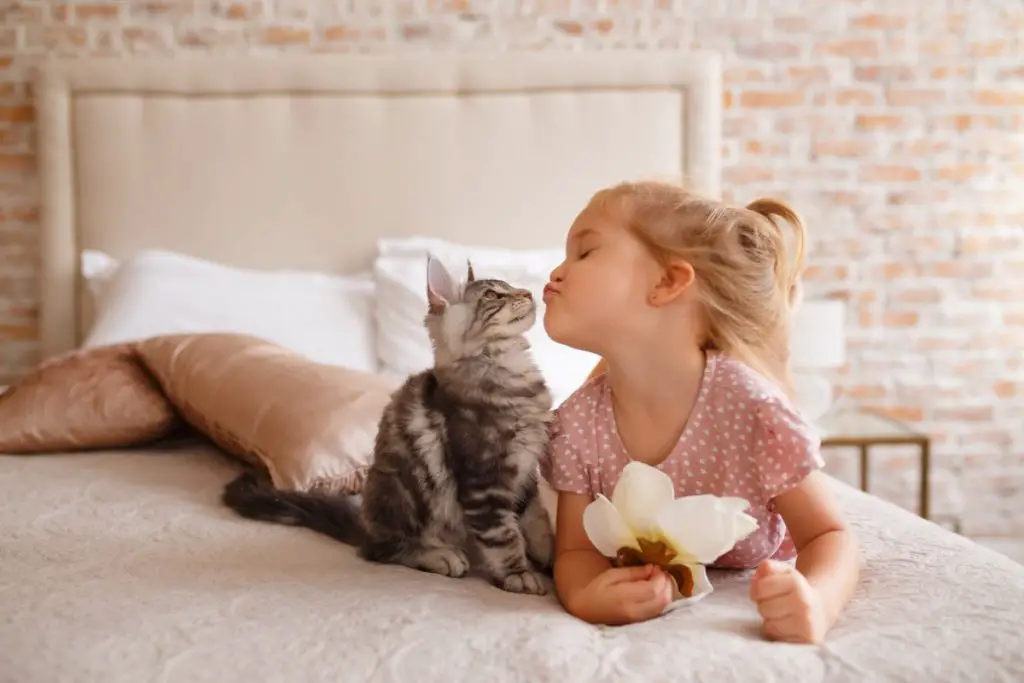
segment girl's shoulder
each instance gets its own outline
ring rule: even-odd
[[[740,360],[721,354],[718,357],[709,399],[711,414],[730,416],[742,415],[753,422],[752,427],[760,433],[774,436],[783,432],[792,443],[806,443],[809,448],[815,448],[820,444],[816,429],[792,399],[775,383]]]
[[[734,473],[747,469],[748,479],[757,483],[757,495],[773,509],[774,498],[802,481],[809,473],[824,466],[820,453],[820,439],[817,430],[780,387],[763,375],[739,360],[721,355],[718,360],[710,401],[705,413],[713,423],[708,426],[718,439],[735,440],[737,459],[731,464]],[[734,452],[730,444],[729,453]]]
[[[717,351],[713,357],[715,365],[710,392],[715,401],[726,402],[736,408],[753,408],[766,405],[789,405],[789,398],[780,387],[764,375],[740,360]]]

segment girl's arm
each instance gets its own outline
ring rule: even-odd
[[[590,582],[603,572],[611,568],[610,562],[594,548],[584,530],[582,520],[584,510],[591,501],[586,495],[560,492],[558,496],[556,523],[554,577],[557,593],[565,609],[580,618],[578,597]]]
[[[861,558],[857,538],[843,518],[825,479],[825,475],[820,472],[813,472],[799,485],[776,498],[776,508],[790,532],[798,553],[796,568],[818,592],[821,599],[827,628],[831,628],[851,598],[859,577]]]
[[[574,413],[573,422],[586,423],[590,404],[575,393],[557,410],[547,457],[542,468],[545,477],[558,493],[556,521],[554,575],[556,592],[562,604],[568,612],[585,621],[597,624],[623,624],[650,618],[660,613],[672,598],[672,584],[668,576],[653,566],[616,568],[596,550],[586,533],[583,523],[584,511],[594,498],[587,459],[590,454],[586,441],[574,438],[581,431],[564,429],[562,411]]]
[[[788,528],[798,552],[795,570],[783,563],[768,562],[759,567],[750,591],[765,621],[765,634],[776,639],[801,642],[820,642],[838,619],[851,598],[858,580],[861,563],[859,544],[853,532],[842,517],[823,474],[814,471],[799,484],[775,498],[775,506]]]
[[[661,613],[672,597],[671,585],[667,576],[650,566],[644,567],[613,568],[609,561],[595,549],[586,534],[582,522],[584,510],[591,501],[587,495],[559,492],[558,497],[554,575],[556,591],[563,606],[573,616],[593,624],[624,624],[649,619]]]

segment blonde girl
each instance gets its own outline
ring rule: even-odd
[[[565,259],[545,289],[545,329],[555,341],[599,355],[603,359],[586,383],[558,409],[545,475],[558,493],[555,576],[557,594],[567,610],[589,623],[624,624],[658,616],[672,598],[671,580],[657,568],[615,568],[594,548],[583,530],[582,513],[598,492],[609,497],[624,466],[633,459],[656,467],[673,479],[676,496],[706,493],[746,498],[759,529],[714,563],[717,567],[754,568],[749,592],[768,638],[797,642],[820,642],[847,604],[858,577],[859,553],[856,539],[838,510],[822,473],[818,440],[790,399],[787,344],[789,316],[799,293],[799,276],[803,261],[804,226],[794,211],[779,201],[764,199],[736,208],[663,182],[624,183],[598,192],[577,217],[568,234]],[[787,248],[786,222],[792,230],[794,249]]]

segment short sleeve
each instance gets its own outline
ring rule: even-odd
[[[552,425],[549,444],[543,474],[554,490],[564,492],[593,496],[589,469],[586,464],[584,441],[565,424],[569,418],[564,412],[572,409],[572,403],[568,402],[555,411],[555,418]]]
[[[797,485],[812,472],[824,466],[820,451],[820,439],[815,429],[784,399],[773,397],[758,403],[756,409],[755,432],[755,457],[757,474],[763,500],[770,504],[773,499]]]

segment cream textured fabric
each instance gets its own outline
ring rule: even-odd
[[[73,347],[88,328],[87,307],[76,295],[79,250],[96,249],[121,259],[140,249],[157,247],[231,265],[261,268],[299,268],[349,274],[369,267],[379,237],[425,234],[465,243],[521,248],[560,247],[573,217],[598,187],[632,177],[681,177],[712,194],[719,192],[721,87],[717,57],[683,52],[541,53],[489,55],[308,55],[232,58],[48,61],[36,87],[39,110],[39,150],[44,200],[42,341],[47,354]]]
[[[372,454],[380,416],[399,380],[393,378],[310,361],[297,353],[253,337],[230,334],[162,336],[138,343],[139,356],[185,419],[227,451],[267,469],[275,486],[283,490],[359,491]]]
[[[72,681],[195,683],[291,683],[321,681],[352,683],[698,683],[804,682],[857,683],[988,682],[1024,680],[1024,567],[891,506],[840,485],[838,498],[861,536],[867,563],[854,601],[822,647],[762,642],[756,610],[747,597],[747,574],[710,573],[717,591],[694,606],[647,623],[621,628],[595,628],[566,615],[552,595],[540,598],[505,593],[476,578],[454,580],[400,567],[367,565],[349,548],[309,531],[240,519],[217,503],[222,486],[237,474],[235,466],[210,451],[173,451],[78,454],[40,458],[0,458],[0,615],[0,680],[21,683]]]

